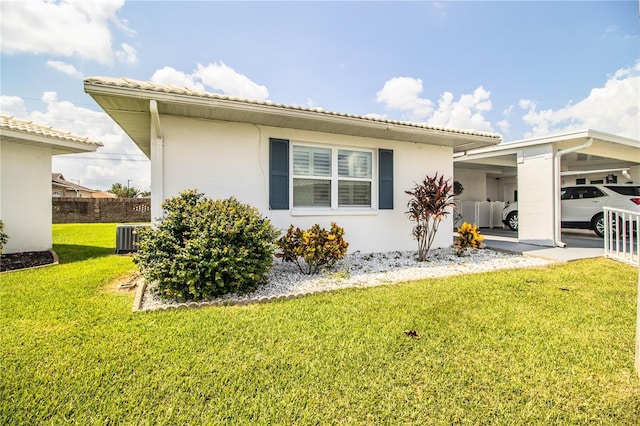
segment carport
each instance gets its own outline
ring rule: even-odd
[[[486,201],[490,192],[495,199],[507,202],[518,201],[519,224],[518,239],[520,243],[563,248],[565,244],[561,239],[561,219],[560,186],[571,184],[620,183],[632,182],[640,183],[640,141],[592,130],[585,130],[511,142],[504,142],[497,146],[467,151],[454,155],[454,178],[471,191],[463,193],[465,200]]]

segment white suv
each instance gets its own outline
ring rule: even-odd
[[[594,184],[590,185],[581,185],[562,187],[561,192],[561,209],[562,213],[561,222],[562,228],[572,228],[591,229],[601,238],[604,233],[604,220],[603,207],[611,207],[640,212],[640,185],[631,185]],[[513,230],[518,230],[518,202],[507,205],[503,211],[503,223]]]

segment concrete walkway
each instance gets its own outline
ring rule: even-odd
[[[561,261],[569,261],[588,258],[592,258],[604,256],[604,243],[602,238],[596,236],[593,231],[583,230],[562,230],[562,241],[566,243],[566,247],[562,248],[558,247],[546,247],[528,244],[522,244],[517,241],[517,232],[506,229],[497,228],[491,229],[485,228],[481,228],[479,233],[485,237],[485,243],[487,247],[492,249],[517,253],[527,256],[538,257]]]

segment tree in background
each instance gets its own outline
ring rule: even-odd
[[[114,183],[111,188],[106,191],[116,195],[120,198],[134,198],[140,195],[141,191],[134,187],[125,186],[119,183]]]

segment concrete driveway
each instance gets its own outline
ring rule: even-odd
[[[481,228],[480,233],[485,236],[484,242],[488,248],[518,253],[529,256],[539,257],[562,261],[567,261],[588,258],[592,258],[604,256],[604,243],[603,239],[597,236],[593,231],[573,229],[562,229],[562,241],[566,243],[566,247],[562,248],[558,247],[546,247],[519,243],[517,239],[517,232],[509,229],[495,228],[491,229],[487,228]]]

